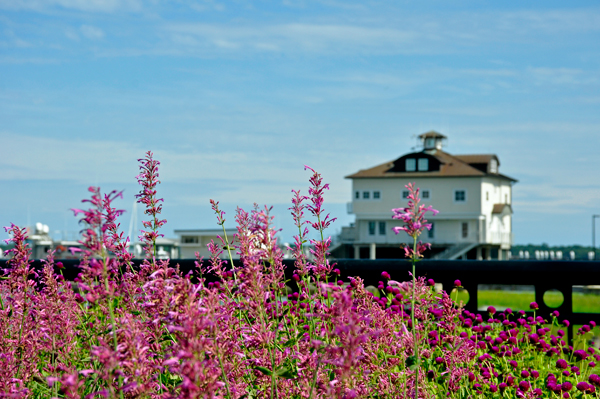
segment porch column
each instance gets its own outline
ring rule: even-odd
[[[375,243],[371,243],[370,246],[370,258],[371,260],[375,260],[376,258],[376,245]]]

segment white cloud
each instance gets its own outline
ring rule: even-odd
[[[220,25],[180,23],[182,24],[169,24],[165,28],[172,42],[186,46],[201,48],[241,49],[245,50],[294,52],[298,51],[318,53],[349,53],[354,51],[365,52],[388,52],[392,49],[414,43],[417,33],[394,28],[379,28],[375,27],[331,24],[294,23],[275,25],[259,26],[255,25],[241,26],[230,26]],[[190,47],[187,51],[194,51]]]
[[[97,27],[92,26],[88,25],[82,25],[80,28],[81,33],[86,37],[93,40],[98,40],[104,38],[105,34],[103,30]]]
[[[142,7],[142,0],[0,0],[0,8],[7,9],[28,10],[41,12],[53,9],[65,9],[89,12],[104,12],[108,13],[118,11],[140,11]]]

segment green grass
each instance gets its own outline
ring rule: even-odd
[[[489,306],[493,306],[500,310],[507,308],[515,310],[529,310],[529,304],[535,300],[535,296],[534,292],[518,291],[487,290],[478,292],[478,309],[484,309]],[[579,293],[573,293],[573,312],[578,313],[600,313],[600,295],[595,295]],[[544,302],[550,307],[557,307],[561,305],[563,301],[562,293],[556,291],[549,291],[544,294]],[[469,301],[469,295],[466,290],[460,289],[458,295],[454,289],[451,295],[452,299],[456,299],[465,303]]]

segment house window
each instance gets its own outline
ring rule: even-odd
[[[196,244],[199,242],[198,237],[199,236],[182,236],[181,241],[184,244]]]
[[[416,159],[412,158],[409,158],[405,160],[405,167],[406,171],[415,171],[416,169]]]
[[[369,199],[370,197],[370,192],[368,191],[363,191],[363,199]]]
[[[454,193],[454,201],[457,202],[466,202],[466,191],[464,190],[455,190]]]
[[[468,224],[467,222],[463,222],[462,225],[462,238],[467,238],[468,236]]]
[[[418,159],[418,170],[421,171],[427,171],[428,169],[428,159],[426,158],[422,158]]]
[[[373,199],[380,199],[381,196],[380,191],[374,191],[373,194]]]
[[[381,221],[378,223],[379,231],[379,235],[386,235],[386,223],[385,221]]]
[[[374,221],[369,221],[368,224],[368,231],[369,235],[375,235],[376,226],[376,222]]]
[[[424,199],[429,199],[430,197],[430,191],[428,190],[423,190],[421,196]]]
[[[427,235],[429,239],[433,239],[434,237],[435,229],[435,225],[432,221],[431,224],[431,230],[430,228],[427,232]]]
[[[360,199],[360,193],[361,192],[357,191],[355,193],[355,199]]]
[[[402,193],[402,197],[403,199],[407,199],[409,195],[409,191],[407,190],[403,190]]]

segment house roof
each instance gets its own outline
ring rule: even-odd
[[[476,177],[492,176],[501,178],[516,182],[517,180],[507,176],[497,173],[492,174],[484,172],[470,165],[470,163],[482,163],[498,157],[494,155],[479,154],[454,156],[441,150],[438,150],[433,153],[427,153],[421,152],[408,154],[395,160],[378,165],[368,169],[361,170],[345,177],[350,179],[359,178],[408,178],[431,177],[467,177],[471,176]],[[435,158],[440,162],[439,170],[423,172],[416,171],[410,172],[397,171],[401,160],[410,155],[417,155],[419,154],[426,154]]]
[[[477,163],[488,163],[493,159],[494,159],[498,162],[498,166],[500,163],[498,157],[494,154],[465,154],[463,155],[454,155],[454,157],[459,159],[465,162],[470,164]]]
[[[492,215],[493,214],[500,214],[504,212],[506,210],[508,214],[512,214],[512,207],[508,204],[501,203],[497,203],[493,205]]]
[[[439,138],[446,139],[447,137],[440,133],[432,130],[432,131],[427,132],[422,134],[417,137],[421,138]]]

